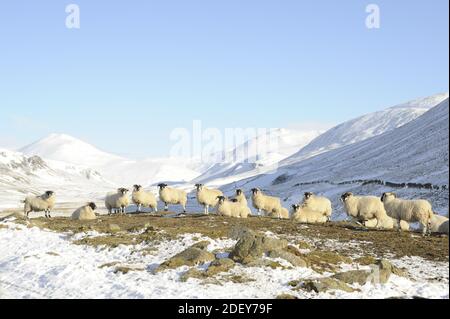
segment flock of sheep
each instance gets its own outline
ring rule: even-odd
[[[348,192],[341,196],[341,200],[348,215],[368,228],[409,230],[409,223],[419,223],[422,227],[424,236],[433,232],[449,234],[449,218],[435,214],[429,201],[425,200],[407,200],[398,198],[394,193],[384,193],[381,198],[374,196],[356,196]],[[258,188],[253,188],[251,192],[252,205],[259,213],[263,212],[269,217],[284,219],[291,219],[300,223],[317,224],[330,222],[333,210],[331,201],[327,198],[309,192],[304,194],[303,200],[300,204],[292,206],[291,212],[282,206],[280,198],[266,195]],[[241,189],[236,190],[236,197],[228,199],[220,190],[208,188],[201,184],[196,184],[196,195],[198,203],[204,207],[204,213],[209,214],[210,207],[215,207],[217,215],[234,218],[247,218],[252,214],[245,195]],[[137,211],[140,212],[142,207],[150,208],[157,213],[158,202],[154,194],[146,191],[139,185],[135,185],[130,200],[127,188],[119,188],[116,192],[108,193],[105,199],[105,205],[110,215],[114,213],[125,214],[127,208],[131,202],[137,206]],[[45,217],[50,218],[50,211],[54,208],[56,200],[54,192],[48,191],[41,196],[27,197],[24,202],[24,212],[27,219],[30,212],[45,212]],[[188,195],[186,191],[169,187],[167,184],[159,184],[159,197],[167,212],[170,205],[181,205],[185,214],[188,200]],[[73,212],[72,218],[79,220],[89,220],[96,219],[95,211],[97,208],[95,203],[89,203]]]

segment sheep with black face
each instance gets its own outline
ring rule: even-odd
[[[24,205],[24,215],[28,218],[30,212],[45,212],[45,218],[51,218],[50,214],[55,205],[56,201],[55,193],[52,191],[46,191],[45,193],[39,196],[29,196],[23,201]]]
[[[186,191],[168,187],[168,185],[164,183],[162,183],[158,185],[159,189],[159,192],[160,200],[164,203],[165,211],[168,211],[169,207],[168,205],[170,204],[175,205],[181,205],[183,209],[183,212],[186,213],[186,208],[188,197],[187,198],[187,193]]]
[[[218,201],[218,196],[223,196],[223,192],[219,190],[215,189],[210,189],[205,186],[202,184],[196,184],[197,200],[200,205],[204,206],[204,212],[207,216],[209,213],[209,207],[214,207],[217,205]]]
[[[107,194],[105,200],[105,206],[107,209],[110,216],[114,212],[112,211],[117,211],[121,214],[125,214],[126,212],[126,208],[129,206],[130,202],[129,195],[128,197],[129,190],[125,188],[119,188],[116,192],[112,192]]]
[[[156,197],[153,193],[145,191],[141,185],[134,185],[134,186],[132,194],[132,201],[137,207],[137,212],[141,212],[141,207],[151,208],[153,212],[154,211],[157,212],[157,202]]]

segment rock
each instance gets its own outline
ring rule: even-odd
[[[182,275],[181,274],[180,281],[182,282],[186,282],[190,279],[202,279],[206,278],[205,272],[197,269],[196,268],[192,268],[190,269]]]
[[[120,225],[119,227],[117,224],[110,224],[108,227],[108,231],[111,233],[116,233],[121,231]]]
[[[201,249],[202,250],[206,250],[207,248],[211,243],[208,241],[203,241],[199,242],[193,245],[192,247]]]
[[[287,251],[279,250],[273,250],[268,253],[268,257],[273,258],[280,258],[285,260],[292,264],[293,266],[307,268],[308,266],[307,262],[303,259],[302,258],[291,253]]]
[[[316,250],[310,253],[303,256],[303,258],[307,261],[309,266],[314,270],[319,273],[328,272],[336,272],[336,270],[341,263],[350,264],[352,263],[352,259],[348,257],[343,256],[331,251]]]
[[[341,290],[347,292],[353,292],[357,291],[346,284],[346,283],[334,278],[321,278],[323,279],[314,280],[310,280],[303,283],[302,288],[310,292],[313,291],[317,293],[325,292],[329,290]]]
[[[285,249],[288,245],[287,241],[256,234],[252,231],[248,229],[240,229],[234,231],[234,236],[240,236],[238,241],[230,255],[230,258],[237,262],[245,264],[249,263],[257,259],[262,257],[264,253],[271,251]]]
[[[215,256],[207,251],[195,247],[191,247],[176,255],[165,262],[161,266],[157,268],[156,272],[165,270],[170,269],[175,269],[184,266],[195,266],[206,263],[211,262],[215,260]]]
[[[235,263],[232,259],[226,258],[222,259],[217,259],[213,262],[212,263],[206,272],[207,276],[213,276],[220,273],[227,272],[230,270],[235,267]]]
[[[337,274],[332,277],[347,284],[353,284],[357,283],[361,285],[364,285],[370,281],[372,281],[372,276],[373,272],[364,270],[352,270],[354,271],[349,271]]]
[[[357,283],[361,285],[365,285],[366,283],[377,284],[385,284],[389,281],[390,277],[394,272],[401,273],[401,271],[397,269],[390,262],[386,260],[379,260],[376,264],[371,266],[371,270],[357,270],[340,273],[333,276],[333,278],[337,279],[346,283],[351,284]]]

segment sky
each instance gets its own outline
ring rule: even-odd
[[[344,1],[326,0],[241,0],[87,1],[83,0],[59,1],[31,1],[16,0],[0,2],[0,147],[14,148],[26,145],[51,133],[65,133],[87,141],[106,151],[132,157],[166,156],[170,148],[169,134],[176,128],[192,128],[192,120],[201,120],[204,127],[224,128],[327,127],[358,116],[417,98],[448,91],[449,65],[449,0]],[[80,29],[66,28],[66,5],[76,3],[80,9]],[[380,9],[380,29],[366,28],[366,6],[374,2]]]

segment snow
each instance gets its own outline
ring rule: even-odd
[[[142,254],[141,250],[150,247],[144,244],[132,246],[121,246],[109,249],[105,247],[95,248],[72,243],[81,236],[51,232],[16,224],[11,219],[0,223],[8,228],[0,228],[0,241],[9,244],[0,246],[0,298],[23,298],[27,299],[46,298],[115,298],[193,299],[204,298],[222,299],[233,298],[274,298],[280,294],[287,293],[303,298],[356,298],[360,299],[373,298],[401,297],[448,298],[448,263],[426,261],[420,258],[409,258],[391,261],[397,266],[406,267],[410,274],[414,274],[414,278],[410,279],[393,276],[387,285],[357,287],[361,292],[347,293],[337,291],[318,294],[291,290],[287,283],[293,280],[315,279],[324,276],[306,268],[294,268],[289,270],[273,269],[266,267],[245,267],[238,265],[229,273],[250,278],[253,280],[242,284],[232,283],[220,277],[221,285],[204,283],[194,278],[181,283],[178,278],[189,268],[183,267],[154,274],[156,266],[200,240],[208,239],[212,244],[207,248],[211,251],[225,249],[236,244],[231,240],[214,240],[206,238],[198,238],[198,234],[183,235],[177,240],[167,241],[157,245],[153,254]],[[114,266],[104,266],[111,263],[136,269],[127,274],[115,273]],[[343,265],[343,269],[355,269],[353,265]],[[83,236],[98,236],[98,234],[90,233]]]
[[[237,187],[247,189],[258,186],[271,195],[281,196],[284,200],[286,205],[297,203],[304,192],[310,191],[327,196],[333,201],[335,211],[342,211],[339,199],[342,192],[351,191],[355,193],[380,195],[386,191],[392,191],[392,188],[382,185],[364,183],[364,181],[379,180],[386,182],[405,183],[430,183],[438,187],[446,186],[448,189],[430,190],[411,188],[401,188],[395,189],[399,196],[404,196],[408,198],[422,198],[429,199],[438,213],[448,214],[448,196],[449,162],[448,152],[449,138],[449,106],[448,99],[414,120],[402,126],[371,138],[336,149],[298,162],[286,163],[273,172],[230,183],[222,187],[227,193]],[[336,219],[344,216],[333,216]]]
[[[53,134],[19,150],[26,156],[38,156],[48,161],[53,161],[85,167],[99,172],[103,176],[117,185],[124,186],[138,184],[145,186],[149,186],[162,181],[175,182],[185,182],[191,180],[200,174],[198,170],[201,166],[193,161],[180,158],[156,158],[140,160],[134,160],[107,153],[97,149],[93,146],[74,137],[63,134]]]
[[[395,129],[408,123],[422,115],[430,109],[448,99],[448,93],[443,93],[424,98],[411,101],[380,111],[362,116],[343,123],[331,129],[318,137],[298,152],[285,160],[280,165],[292,164],[311,157],[348,145],[359,142]]]

